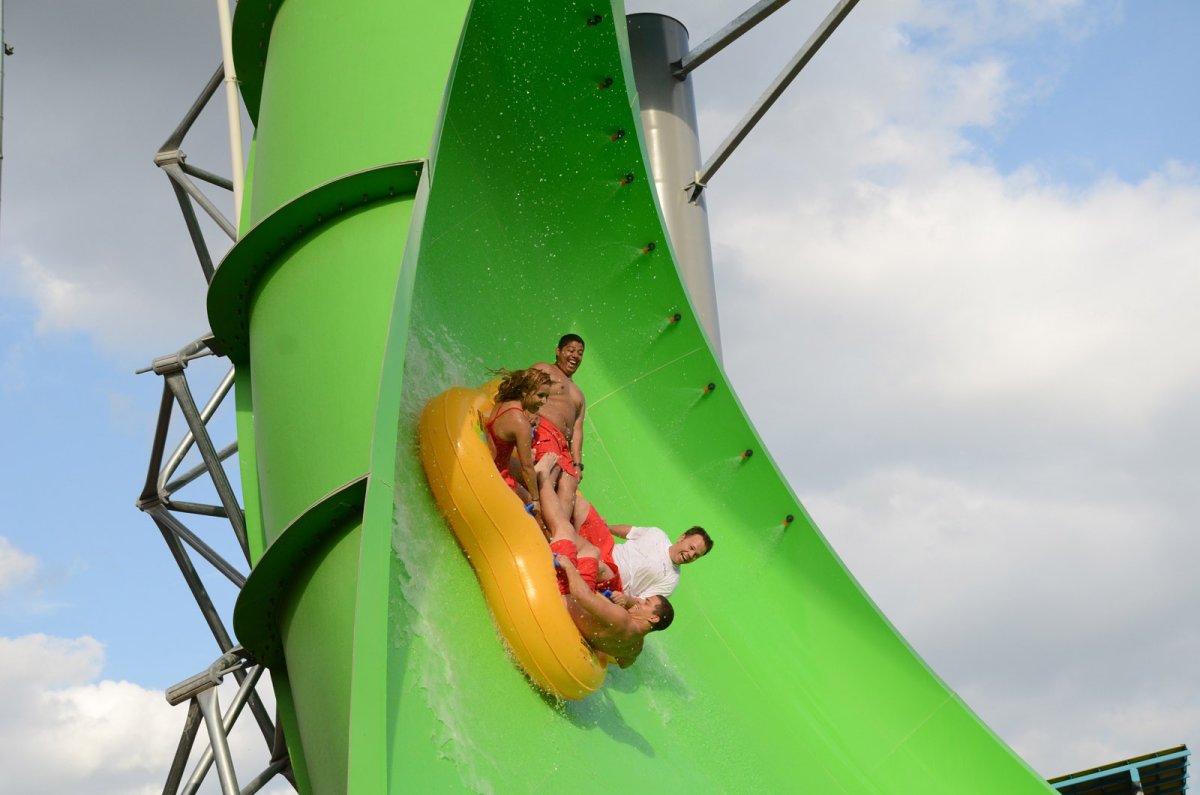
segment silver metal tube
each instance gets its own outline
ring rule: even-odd
[[[174,400],[171,390],[164,381],[157,424],[154,439],[152,446],[146,481],[138,502],[140,507],[147,501],[153,501],[159,499],[158,477],[167,437]]]
[[[789,63],[712,155],[697,175],[691,187],[693,198],[698,198],[710,179],[788,86],[855,6],[859,0],[840,0],[834,8]]]
[[[207,283],[211,283],[215,270],[211,255],[190,199],[186,191],[173,180],[169,180],[184,218],[186,227],[199,261]]]
[[[202,463],[197,465],[163,487],[163,491],[167,497],[195,480],[208,471],[207,465]],[[239,444],[235,441],[218,451],[218,458],[223,462],[237,452]]]
[[[211,355],[215,355],[209,345],[215,339],[212,335],[208,334],[191,342],[175,353],[155,358],[149,367],[140,368],[134,372],[140,374],[153,371],[161,375],[183,366],[188,362]]]
[[[222,62],[176,128],[160,148],[160,152],[177,149],[188,132],[224,79],[224,65]]]
[[[165,498],[173,491],[166,486],[166,482],[176,470],[195,442],[195,433],[190,429],[177,446],[160,473],[158,480],[158,494]],[[219,383],[213,394],[200,412],[201,422],[206,426],[229,392],[234,382],[235,370],[232,366]],[[225,457],[218,457],[223,461]]]
[[[232,180],[225,178],[203,169],[190,165],[185,161],[180,163],[180,168],[187,174],[219,187],[223,188],[227,190],[232,190],[233,186]]]
[[[189,703],[189,709],[177,748],[163,791],[164,795],[176,795],[202,719],[201,711],[198,704],[194,700]]]
[[[191,547],[237,587],[241,589],[245,585],[246,577],[175,517],[170,514],[165,506],[160,506],[148,511],[153,517]]]
[[[673,68],[673,75],[678,79],[683,79],[693,70],[708,60],[742,35],[788,2],[790,0],[761,0],[685,55]]]
[[[189,178],[183,171],[177,163],[164,163],[159,166],[174,181],[180,185],[221,228],[231,239],[236,240],[237,236],[235,227]]]
[[[222,719],[222,726],[225,736],[227,737],[258,682],[264,669],[262,665],[258,665],[241,682],[238,691]],[[203,781],[214,760],[213,748],[211,744],[202,754],[198,761],[191,777],[180,795],[195,795]]]
[[[221,651],[226,652],[234,645],[214,605],[180,539],[157,511],[153,511],[149,513],[158,527],[188,586],[201,612]]]
[[[194,700],[199,704],[207,727],[210,740],[210,748],[215,758],[220,785],[223,795],[240,795],[240,789],[238,785],[226,734],[223,725],[222,717],[219,712],[219,706],[217,689],[213,686],[198,694]]]
[[[250,559],[244,516],[211,440],[206,431],[204,422],[195,404],[182,370],[164,375],[192,432],[203,459],[208,464],[211,478],[220,499],[228,514],[228,518],[248,563]]]
[[[227,518],[228,514],[222,506],[213,505],[186,501],[169,501],[164,505],[172,511],[181,513],[219,518]]]
[[[251,795],[259,791],[277,775],[281,774],[291,761],[287,758],[273,762],[249,783],[242,790],[241,795]]]
[[[683,25],[676,20],[660,14],[635,14],[628,17],[629,42],[647,153],[672,250],[698,319],[719,359],[721,354],[719,327],[707,213],[704,201],[692,203],[684,187],[694,178],[700,159],[694,95],[691,79],[678,80],[671,74],[671,65],[687,51],[688,35]]]

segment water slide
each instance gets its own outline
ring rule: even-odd
[[[648,172],[621,2],[558,0],[440,0],[436,3],[321,0],[240,0],[235,21],[235,52],[243,97],[255,126],[239,242],[221,264],[209,292],[209,315],[219,344],[234,362],[243,491],[255,567],[234,611],[238,639],[270,668],[299,786],[304,793],[550,792],[600,788],[623,792],[1033,793],[1050,790],[921,660],[872,603],[809,519],[739,406],[688,301]],[[577,381],[588,397],[585,492],[613,520],[680,530],[700,522],[717,539],[713,555],[685,570],[672,629],[652,636],[635,667],[610,670],[600,691],[578,701],[555,701],[533,687],[507,654],[469,564],[432,500],[416,452],[416,421],[427,400],[454,385],[481,385],[492,367],[516,367],[552,357],[555,340],[569,330],[589,343]]]

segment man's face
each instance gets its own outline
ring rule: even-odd
[[[678,565],[682,565],[693,562],[703,556],[708,551],[705,542],[700,535],[684,535],[670,548],[669,552],[672,562]]]
[[[556,349],[556,365],[569,377],[573,375],[578,369],[581,363],[584,353],[584,345],[576,341],[570,341],[563,347]]]
[[[633,599],[633,603],[628,608],[631,616],[649,621],[652,623],[657,623],[658,619],[656,612],[657,601],[658,597],[648,597],[646,598],[638,597]]]

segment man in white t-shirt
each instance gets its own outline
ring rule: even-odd
[[[581,497],[577,497],[575,514],[580,535],[600,550],[600,563],[598,589],[614,591],[614,601],[620,602],[622,594],[633,597],[669,596],[678,584],[680,567],[699,559],[711,550],[714,541],[702,527],[693,527],[685,531],[674,544],[664,531],[658,528],[623,525],[608,525],[589,502]],[[614,544],[614,537],[622,538],[626,543]]]

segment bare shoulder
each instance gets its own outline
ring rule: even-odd
[[[535,369],[552,374],[554,374],[554,368],[552,364],[545,362],[539,362],[531,365],[530,369]]]

